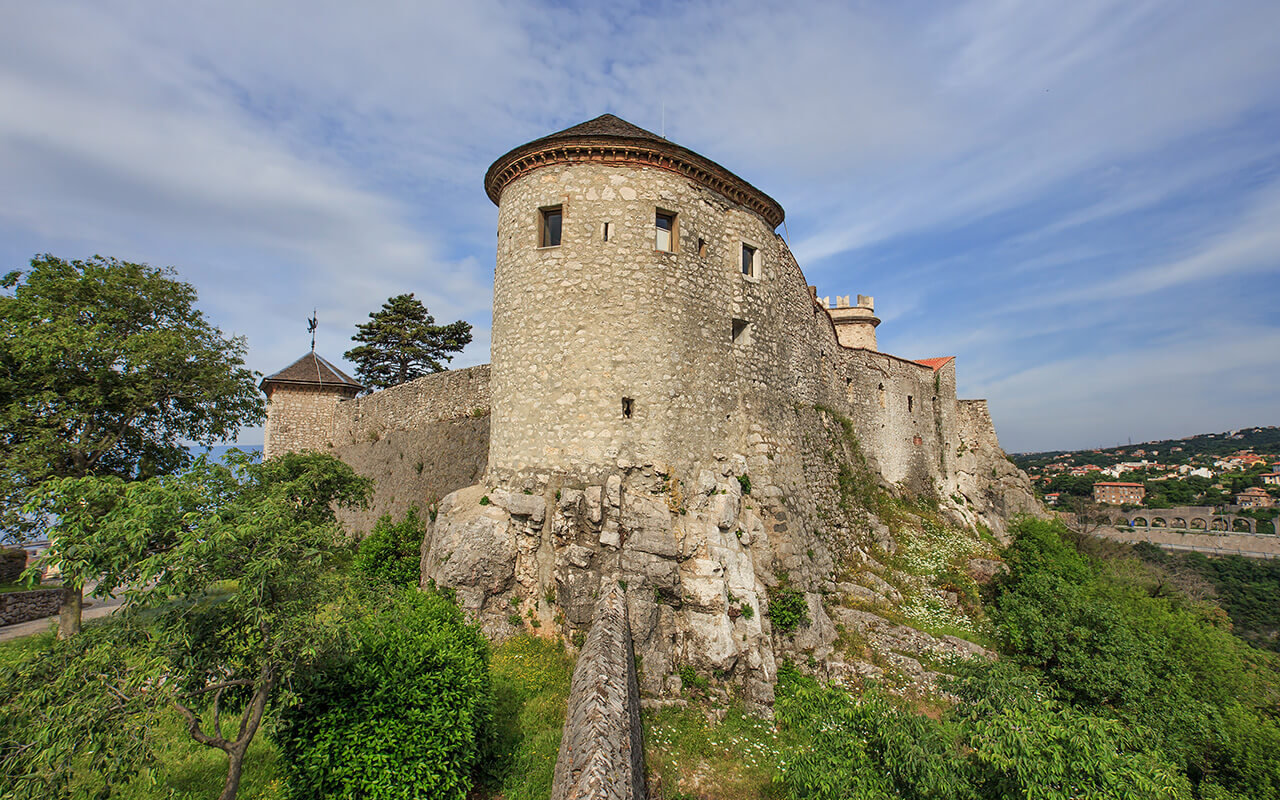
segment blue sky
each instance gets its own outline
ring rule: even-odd
[[[882,349],[909,357],[957,355],[961,395],[989,398],[1002,442],[1009,451],[1072,448],[1280,422],[1280,5],[1274,2],[1072,2],[697,3],[345,2],[68,2],[8,3],[0,41],[0,267],[19,268],[36,252],[75,258],[97,253],[174,267],[200,290],[201,306],[224,331],[249,337],[251,367],[270,373],[306,352],[306,317],[319,308],[318,351],[337,360],[357,324],[393,293],[414,291],[440,320],[468,319],[477,337],[455,365],[487,362],[496,211],[482,191],[482,173],[495,158],[518,144],[609,111],[656,132],[664,122],[667,137],[720,162],[778,199],[786,209],[788,241],[819,293],[875,295]]]

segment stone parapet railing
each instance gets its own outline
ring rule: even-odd
[[[624,590],[616,584],[604,591],[596,606],[595,619],[577,662],[573,677],[551,795],[552,800],[644,800],[647,796],[639,696],[632,639]]]

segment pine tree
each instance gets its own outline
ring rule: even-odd
[[[408,293],[389,298],[380,311],[370,313],[370,322],[357,326],[357,334],[351,339],[362,344],[343,354],[345,358],[356,364],[356,374],[369,388],[385,388],[403,383],[433,372],[440,372],[447,368],[440,362],[448,362],[472,340],[471,325],[463,320],[439,326],[423,304]]]

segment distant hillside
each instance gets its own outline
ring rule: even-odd
[[[1280,458],[1280,427],[1269,426],[1249,428],[1219,433],[1201,434],[1184,438],[1145,442],[1109,448],[1012,454],[1011,459],[1022,469],[1041,467],[1053,461],[1082,465],[1087,463],[1105,467],[1119,462],[1147,458],[1167,464],[1188,463],[1196,457],[1224,456],[1241,451],[1252,451],[1260,455],[1274,455]]]

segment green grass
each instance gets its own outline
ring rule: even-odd
[[[29,655],[44,650],[53,642],[54,638],[52,631],[22,637],[0,643],[0,669],[17,663]]]
[[[161,726],[155,730],[156,766],[142,772],[128,785],[116,788],[111,797],[115,800],[206,800],[218,796],[225,781],[228,761],[222,752],[196,743],[189,736],[177,711],[166,716]],[[238,800],[278,800],[285,797],[282,768],[276,748],[260,729],[247,752]]]
[[[685,708],[665,708],[645,714],[646,765],[652,790],[666,800],[769,800],[785,796],[772,781],[778,770],[778,736],[769,722],[749,715],[738,705],[730,706],[721,722],[709,721],[703,709],[695,703]]]
[[[226,757],[222,752],[199,744],[191,739],[178,712],[174,710],[163,717],[162,724],[152,731],[156,758],[153,766],[142,771],[128,784],[114,787],[108,796],[114,800],[207,800],[218,795],[225,781],[227,769]],[[254,739],[247,754],[238,800],[274,800],[285,797],[275,748],[261,729]],[[47,649],[54,642],[54,634],[50,631],[0,643],[0,669]],[[81,795],[89,796],[97,787],[82,784],[75,789]],[[239,720],[224,720],[224,733],[229,722],[233,728]],[[86,623],[92,625],[100,621]]]
[[[57,587],[51,587],[39,584],[29,586],[24,583],[0,583],[0,593],[19,592],[23,591],[47,589]]]
[[[495,742],[493,763],[482,784],[480,796],[513,800],[546,800],[549,796],[565,715],[574,661],[559,642],[521,634],[494,648],[491,663],[494,697]]]

